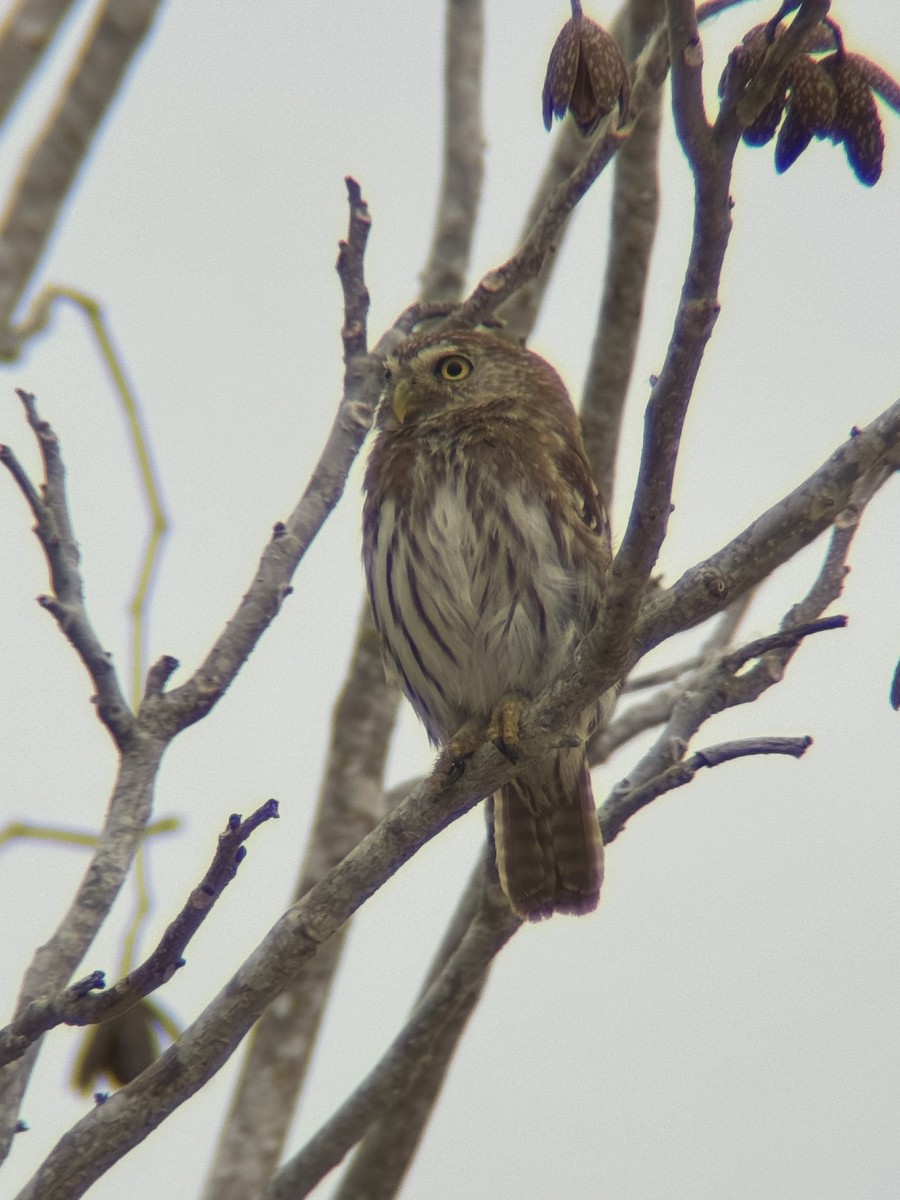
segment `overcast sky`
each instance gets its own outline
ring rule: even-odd
[[[588,919],[558,918],[521,932],[501,956],[451,1074],[403,1196],[650,1200],[681,1195],[729,1200],[895,1200],[900,1193],[900,887],[899,720],[887,697],[900,646],[900,488],[893,482],[863,520],[840,610],[850,615],[848,630],[812,638],[761,703],[719,717],[697,736],[696,747],[738,736],[811,734],[816,743],[803,760],[759,759],[721,766],[642,812],[610,851],[602,907]],[[138,392],[172,523],[151,611],[149,658],[170,652],[192,671],[245,589],[273,523],[289,512],[315,463],[341,391],[341,294],[332,264],[347,221],[343,176],[358,178],[374,219],[367,262],[373,340],[415,296],[428,245],[439,174],[443,6],[438,0],[190,2],[165,8],[87,162],[36,282],[70,284],[101,300]],[[900,120],[881,106],[888,143],[883,180],[871,191],[855,181],[841,149],[817,142],[783,178],[775,176],[771,150],[739,150],[734,183],[735,225],[722,287],[722,310],[688,417],[671,527],[659,568],[668,582],[727,541],[896,398],[900,369]],[[361,601],[359,470],[301,567],[291,599],[214,715],[177,739],[162,765],[156,811],[183,817],[184,831],[154,845],[149,863],[157,903],[146,950],[201,876],[227,815],[277,796],[282,817],[254,835],[247,860],[161,998],[185,1025],[207,1004],[285,907],[312,814],[330,719]],[[19,492],[0,476],[0,695],[3,705],[0,816],[98,827],[116,765],[81,666],[34,596],[47,588],[44,564]],[[49,332],[2,372],[0,435],[38,475],[36,455],[12,388],[30,389],[62,440],[92,619],[124,673],[128,663],[128,606],[147,527],[121,414],[78,312],[60,307]],[[483,837],[480,808],[431,843],[368,904],[356,923],[293,1137],[296,1148],[373,1063],[402,1022]],[[560,0],[497,0],[488,6],[486,73],[487,180],[472,279],[508,256],[550,144],[539,115],[544,61],[569,7]],[[624,529],[649,376],[661,366],[684,271],[691,226],[690,172],[667,123],[662,166],[663,212],[623,447],[613,527]],[[555,363],[577,396],[589,349],[605,250],[611,176],[603,176],[579,210],[532,345]],[[89,1192],[94,1200],[197,1195],[237,1059]],[[5,915],[1,995],[8,1010],[33,947],[47,938],[85,868],[83,853],[34,844],[2,850],[0,909]],[[2,1193],[11,1196],[88,1104],[64,1085],[81,1035],[63,1029],[46,1044],[23,1111],[32,1131],[17,1140]],[[900,24],[885,0],[839,0],[834,9],[848,44],[900,72]],[[0,148],[1,193],[55,91],[87,12],[84,5]],[[762,589],[745,625],[747,637],[768,633],[814,578],[825,547],[821,540]],[[704,33],[710,103],[729,47],[774,8],[749,2]],[[389,764],[391,782],[428,768],[431,752],[408,711]],[[114,972],[134,897],[128,888],[83,966]],[[645,742],[594,775],[598,798],[627,773]],[[613,6],[599,0],[588,11],[608,24]]]

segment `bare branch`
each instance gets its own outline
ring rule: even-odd
[[[72,6],[73,0],[17,0],[6,16],[0,28],[0,126],[5,120],[18,96],[53,39],[60,24]]]
[[[691,782],[698,770],[742,757],[766,754],[781,754],[800,758],[812,743],[810,737],[788,738],[745,739],[720,744],[695,752],[686,759],[680,760],[641,786],[633,788],[622,794],[614,793],[604,805],[603,813],[604,841],[608,843],[618,836],[628,819],[648,804],[667,792]]]
[[[459,1031],[461,1012],[468,1016],[480,996],[491,961],[522,922],[511,911],[497,884],[485,889],[482,881],[480,906],[460,942],[415,1009],[412,1016],[375,1068],[302,1150],[283,1167],[263,1193],[262,1200],[286,1200],[305,1196],[366,1132],[376,1118],[403,1103],[422,1068],[427,1069],[438,1042],[446,1039],[448,1028]],[[361,1167],[350,1166],[350,1179],[343,1182],[343,1196],[360,1195],[359,1181],[364,1180],[367,1199],[393,1194],[394,1177],[373,1172],[369,1156]],[[413,1126],[414,1146],[422,1125]],[[441,1054],[442,1075],[449,1059]]]
[[[473,985],[445,1018],[435,1021],[428,1053],[409,1065],[408,1078],[402,1094],[394,1097],[390,1105],[383,1107],[365,1134],[337,1190],[334,1200],[353,1200],[354,1191],[372,1200],[376,1196],[392,1196],[398,1188],[414,1155],[441,1090],[446,1073],[469,1019],[479,1003],[483,988],[473,979]],[[412,1014],[412,1020],[423,999],[457,951],[479,912],[485,913],[485,886],[497,885],[496,868],[490,846],[486,843],[432,961]],[[507,913],[495,908],[491,910],[495,917],[506,920],[510,915],[507,905]],[[485,982],[490,968],[489,960],[484,966]]]
[[[608,258],[599,315],[580,406],[580,415],[586,448],[600,492],[608,508],[612,505],[614,480],[621,423],[640,330],[650,257],[655,237],[659,206],[658,156],[662,87],[651,92],[631,135],[616,158],[610,225]],[[663,0],[645,0],[627,5],[628,59],[633,58],[650,36],[664,10]]]
[[[568,178],[553,189],[515,254],[507,262],[486,274],[451,319],[453,324],[467,326],[477,325],[538,274],[555,243],[566,219],[631,133],[634,122],[653,100],[665,76],[667,57],[665,39],[657,34],[641,59],[632,89],[629,119],[631,123],[623,128],[614,128],[612,114],[601,124],[599,134]],[[521,313],[517,321],[528,314]]]
[[[40,449],[46,477],[38,492],[8,446],[0,449],[0,459],[9,470],[26,499],[36,519],[35,531],[47,560],[53,594],[38,596],[38,602],[54,616],[62,631],[75,649],[89,673],[97,693],[95,700],[99,717],[107,727],[116,744],[121,747],[133,731],[134,719],[121,688],[110,655],[102,646],[88,618],[80,569],[80,552],[73,531],[65,485],[65,472],[57,438],[50,425],[39,417],[33,395],[17,390]]]
[[[853,502],[856,485],[872,471],[883,481],[889,473],[879,474],[879,468],[900,440],[900,401],[896,402],[861,432],[856,432],[816,471],[789,494],[765,512],[726,546],[685,573],[675,584],[648,603],[638,622],[636,637],[644,652],[673,633],[696,625],[763,580],[839,518]]]
[[[431,249],[422,276],[422,294],[430,300],[458,299],[465,284],[484,171],[484,136],[481,117],[481,95],[484,30],[483,0],[448,0],[446,8],[446,27],[444,69],[443,175]]]
[[[183,963],[183,952],[236,872],[245,855],[243,844],[260,824],[278,815],[276,801],[269,801],[244,821],[233,815],[225,832],[220,836],[215,856],[203,879],[193,891],[181,912],[168,927],[154,951],[143,963],[106,991],[104,973],[98,970],[52,998],[33,1001],[12,1024],[0,1031],[0,1067],[20,1058],[37,1038],[60,1024],[79,1026],[92,1025],[124,1014],[141,999],[161,987]]]
[[[168,736],[202,718],[217,703],[290,593],[289,581],[310,544],[343,493],[347,475],[371,424],[373,412],[383,384],[383,348],[380,342],[371,355],[365,353],[368,298],[361,266],[370,223],[367,208],[353,179],[347,181],[350,214],[348,235],[341,247],[338,265],[345,297],[344,341],[346,366],[343,396],[322,454],[295,509],[285,523],[276,524],[272,539],[262,554],[254,579],[231,619],[191,679],[162,696],[147,697],[140,716]],[[397,335],[391,329],[381,341],[388,344]]]
[[[305,968],[291,979],[275,1004],[266,1008],[250,1040],[229,1113],[220,1133],[203,1194],[211,1200],[239,1200],[257,1196],[279,1163],[298,1094],[306,1076],[320,1023],[343,948],[343,936],[339,934],[324,944]],[[331,739],[316,812],[294,899],[301,899],[369,833],[387,810],[382,789],[385,759],[399,699],[397,687],[386,679],[378,640],[365,603],[347,677],[334,709]]]
[[[28,152],[0,224],[0,359],[16,357],[21,337],[12,324],[14,312],[49,239],[64,202],[103,119],[116,94],[130,62],[153,23],[160,0],[106,0],[101,4],[50,116]]]

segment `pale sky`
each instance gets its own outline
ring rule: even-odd
[[[403,1197],[602,1200],[895,1200],[900,1193],[900,881],[899,719],[887,698],[900,647],[900,489],[894,480],[877,498],[861,525],[840,610],[850,615],[849,629],[812,638],[761,702],[710,721],[694,747],[738,737],[811,734],[816,743],[800,762],[777,757],[725,764],[650,806],[610,849],[602,905],[591,918],[557,918],[521,932],[499,958],[404,1189]],[[332,265],[347,223],[343,176],[358,178],[374,218],[366,265],[372,342],[417,293],[439,180],[443,5],[437,0],[192,3],[165,8],[92,152],[36,281],[77,287],[101,301],[141,401],[172,524],[151,609],[149,659],[169,652],[191,671],[243,593],[273,524],[292,508],[322,447],[341,390],[341,291]],[[842,149],[818,142],[780,179],[769,150],[740,149],[733,188],[736,204],[719,319],[688,418],[670,532],[659,567],[667,583],[720,547],[896,398],[900,371],[900,120],[881,105],[887,141],[884,176],[872,191],[852,177]],[[331,715],[361,601],[359,472],[299,569],[293,595],[218,709],[171,746],[158,781],[157,814],[180,814],[185,828],[152,847],[150,866],[156,903],[146,951],[201,877],[227,815],[277,796],[282,818],[256,832],[241,870],[159,998],[186,1025],[207,1004],[285,908],[312,815]],[[12,818],[98,827],[114,771],[112,747],[89,702],[90,685],[72,650],[34,599],[48,584],[28,511],[7,474],[0,475],[1,825]],[[36,453],[12,388],[31,390],[62,441],[92,620],[125,674],[128,662],[128,611],[147,525],[120,414],[79,312],[60,307],[51,330],[1,373],[0,435],[37,474]],[[402,1023],[482,840],[480,808],[429,844],[366,907],[355,923],[291,1143],[295,1150],[375,1062]],[[471,280],[509,255],[550,144],[539,114],[544,62],[569,6],[560,0],[488,4],[486,79],[487,176]],[[647,378],[661,367],[687,256],[691,220],[689,171],[668,122],[662,165],[663,211],[623,447],[613,529],[621,537],[638,457]],[[91,1200],[197,1196],[239,1057],[91,1189]],[[558,367],[577,397],[590,345],[605,250],[611,176],[604,174],[579,210],[532,344]],[[84,870],[84,853],[32,844],[2,849],[3,1009],[10,1008],[32,948],[48,937]],[[32,1130],[16,1140],[1,1194],[12,1196],[89,1104],[65,1085],[81,1033],[64,1029],[47,1039],[22,1113]],[[839,0],[834,10],[848,45],[900,72],[900,31],[894,6],[879,0]],[[83,5],[58,54],[27,96],[0,151],[2,194],[60,79],[86,15]],[[816,575],[826,543],[821,539],[762,589],[744,626],[747,638],[768,633]],[[709,103],[729,47],[775,7],[750,3],[704,33]],[[408,710],[390,760],[389,783],[428,769],[431,751]],[[83,965],[115,972],[134,897],[129,887]],[[593,776],[598,799],[630,771],[646,739]],[[652,659],[672,662],[697,642],[689,637]],[[597,0],[587,11],[609,24],[613,5]]]

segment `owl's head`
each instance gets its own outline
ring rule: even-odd
[[[552,367],[537,355],[487,333],[472,331],[456,331],[449,333],[427,333],[408,339],[386,363],[386,385],[378,421],[383,429],[413,425],[443,415],[452,409],[473,409],[506,401],[513,406],[555,393],[567,401],[564,386]]]

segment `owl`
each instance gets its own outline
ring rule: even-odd
[[[517,756],[520,711],[558,675],[596,619],[611,556],[608,522],[583,446],[578,418],[557,372],[539,356],[484,332],[424,333],[406,340],[386,365],[386,386],[376,417],[377,430],[364,481],[363,554],[369,599],[387,663],[435,744],[449,744],[454,757],[470,753],[488,738],[515,762]],[[584,913],[596,908],[602,877],[602,848],[584,744],[599,714],[595,707],[572,729],[575,745],[557,749],[504,785],[493,799],[493,835],[499,878],[514,912],[536,921],[557,912]]]

